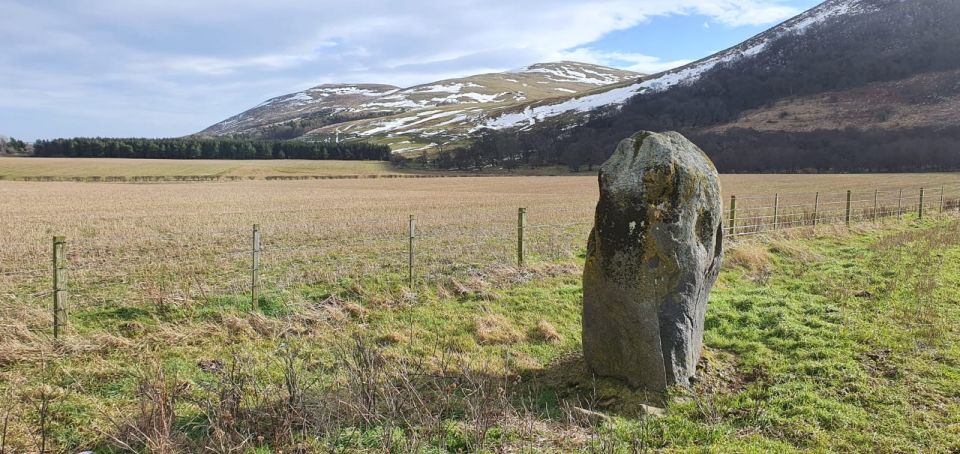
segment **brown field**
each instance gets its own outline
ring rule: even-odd
[[[582,249],[597,196],[596,178],[588,176],[561,177],[507,177],[380,180],[256,181],[146,185],[90,183],[0,181],[0,227],[5,232],[0,250],[0,274],[47,276],[50,236],[61,235],[68,237],[74,280],[119,280],[159,273],[190,273],[190,279],[170,277],[168,285],[206,292],[205,285],[243,290],[251,224],[262,225],[266,279],[276,279],[278,285],[294,285],[306,273],[321,274],[310,279],[325,279],[390,272],[401,273],[406,266],[408,215],[417,216],[418,271],[425,276],[464,272],[483,265],[515,263],[516,208],[527,208],[528,253],[535,259],[567,257]],[[819,218],[825,223],[842,221],[847,189],[852,190],[853,219],[871,218],[876,190],[879,210],[895,210],[899,189],[904,190],[900,203],[902,212],[915,212],[921,186],[927,186],[925,206],[934,211],[939,208],[941,186],[945,187],[944,207],[953,208],[960,193],[960,174],[905,174],[901,175],[725,175],[721,178],[726,206],[730,195],[738,195],[738,227],[749,230],[751,225],[771,223],[775,192],[780,194],[778,213],[780,227],[796,226],[812,212],[816,192],[820,192]],[[12,277],[1,277],[7,286]]]
[[[126,178],[143,177],[217,177],[262,178],[268,176],[359,176],[403,173],[391,167],[389,163],[378,161],[336,161],[280,160],[259,161],[255,160],[236,161],[228,160],[162,160],[140,159],[61,158],[0,157],[0,179],[12,180],[47,177],[53,179],[97,177],[102,178],[122,177]]]
[[[201,369],[212,360],[238,361],[247,355],[256,358],[276,378],[287,343],[298,338],[324,371],[338,353],[334,346],[359,333],[393,347],[391,355],[428,360],[426,367],[437,367],[438,343],[497,374],[538,369],[578,350],[578,256],[584,247],[597,197],[597,182],[594,176],[277,181],[252,180],[210,183],[132,184],[0,181],[0,384],[0,413],[12,410],[11,439],[26,453],[40,421],[36,397],[52,393],[58,417],[52,425],[57,444],[74,450],[114,444],[123,431],[115,421],[127,421],[146,405],[142,383],[164,383],[163,371],[199,384],[210,378]],[[742,225],[764,221],[775,192],[781,194],[781,214],[805,213],[819,190],[824,221],[839,221],[830,211],[853,190],[854,220],[870,217],[875,190],[884,190],[880,208],[891,206],[890,190],[904,189],[903,211],[916,209],[915,191],[928,186],[927,212],[938,212],[942,185],[945,207],[955,208],[960,194],[960,174],[919,174],[915,175],[722,175],[725,200],[737,194]],[[66,235],[69,327],[61,344],[51,349],[51,236]],[[264,247],[261,266],[262,311],[250,312],[250,235],[252,223],[261,225]],[[555,426],[545,425],[522,437],[552,439],[558,452],[586,444],[590,433],[559,424],[577,439],[557,438]],[[517,207],[527,208],[528,268],[516,270]],[[417,216],[416,286],[406,284],[409,214]],[[198,417],[196,407],[183,404],[186,419]],[[550,373],[568,376],[565,365]],[[536,326],[532,334],[518,328]],[[520,286],[520,293],[503,293]]]

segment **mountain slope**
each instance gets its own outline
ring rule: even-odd
[[[546,119],[570,112],[588,112],[593,110],[620,106],[638,95],[667,91],[672,88],[692,84],[702,78],[706,73],[719,66],[733,64],[739,61],[748,60],[762,53],[771,43],[788,36],[802,34],[812,26],[846,16],[857,15],[871,11],[872,7],[864,2],[847,0],[829,1],[778,26],[729,49],[681,67],[643,78],[636,83],[579,97],[573,97],[558,103],[545,102],[531,103],[523,106],[522,110],[510,112],[499,112],[484,122],[482,126],[492,129],[517,128],[526,128]]]
[[[212,135],[227,135],[240,134],[281,138],[302,137],[316,139],[329,135],[368,138],[408,135],[422,137],[463,135],[477,126],[479,120],[485,118],[488,111],[528,102],[549,99],[566,99],[578,93],[636,78],[641,75],[632,72],[573,62],[540,63],[510,72],[486,74],[440,81],[402,89],[387,85],[324,85],[269,100],[256,107],[208,128],[199,134]]]
[[[957,138],[960,134],[960,116],[955,115],[960,101],[960,51],[960,2],[949,0],[832,0],[730,49],[683,67],[613,89],[557,102],[533,103],[490,116],[483,124],[506,135],[519,131],[525,161],[576,166],[602,162],[618,140],[640,129],[680,130],[702,145],[723,171],[763,171],[814,168],[824,170],[887,170],[960,168]]]

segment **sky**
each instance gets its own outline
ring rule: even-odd
[[[353,0],[0,0],[0,134],[28,140],[83,136],[122,137],[174,137],[194,133],[271,98],[325,83],[380,83],[408,86],[454,77],[513,69],[540,62],[572,60],[652,73],[678,66],[734,45],[819,3],[813,0]]]

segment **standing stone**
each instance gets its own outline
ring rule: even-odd
[[[640,132],[620,143],[612,157],[600,167],[600,196],[593,229],[589,237],[583,282],[583,346],[586,364],[596,375],[626,380],[631,386],[660,391],[673,384],[688,384],[701,354],[707,299],[718,274],[722,257],[722,206],[718,174],[712,162],[697,146],[676,132],[658,133]]]

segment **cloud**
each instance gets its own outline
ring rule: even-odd
[[[645,74],[654,74],[688,64],[692,60],[680,60],[666,61],[659,58],[637,53],[609,51],[601,51],[586,47],[569,50],[559,53],[559,59],[576,61],[620,68]]]
[[[81,2],[70,0],[0,0],[5,19],[0,34],[0,110],[4,119],[23,109],[81,119],[87,115],[102,118],[87,135],[179,135],[191,133],[271,97],[327,82],[381,82],[403,86],[462,75],[508,69],[540,61],[573,59],[651,73],[684,63],[634,53],[593,50],[589,45],[613,31],[624,30],[665,15],[704,15],[714,22],[730,26],[774,23],[798,12],[778,0],[523,0],[353,0],[349,2],[330,0],[144,0],[88,0]],[[40,123],[13,120],[5,123],[13,135],[48,137],[63,134]],[[110,116],[117,117],[116,128],[110,127]]]

